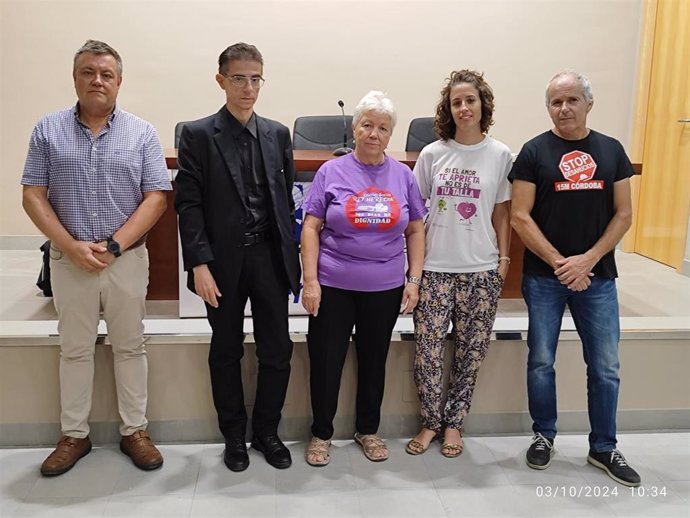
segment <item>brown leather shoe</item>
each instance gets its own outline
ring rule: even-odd
[[[146,431],[140,430],[128,436],[123,436],[120,443],[120,448],[123,453],[130,457],[135,465],[142,470],[153,470],[162,466],[163,462],[163,458]]]
[[[88,436],[85,438],[75,438],[66,436],[62,436],[55,449],[46,459],[41,466],[40,471],[43,476],[55,476],[60,475],[70,470],[77,462],[81,458],[88,454],[92,448],[92,444]]]

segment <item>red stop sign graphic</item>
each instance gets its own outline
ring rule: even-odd
[[[597,165],[590,154],[580,151],[573,151],[563,155],[559,164],[559,168],[565,179],[574,182],[583,182],[592,179],[596,170]]]

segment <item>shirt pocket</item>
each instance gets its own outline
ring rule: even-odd
[[[140,190],[142,178],[142,173],[143,161],[142,154],[132,150],[126,149],[116,149],[105,153],[101,158],[100,168],[109,185],[118,189],[133,189]]]

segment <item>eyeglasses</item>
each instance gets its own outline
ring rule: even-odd
[[[249,84],[255,89],[260,89],[264,85],[265,81],[261,76],[252,76],[250,77],[242,75],[235,75],[229,76],[222,74],[223,76],[227,78],[234,87],[241,88]]]

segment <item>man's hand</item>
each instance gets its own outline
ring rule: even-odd
[[[557,277],[562,284],[570,287],[576,285],[581,286],[583,281],[594,275],[590,272],[599,260],[590,253],[588,253],[568,257],[556,260],[556,268],[554,272]],[[588,281],[587,286],[590,286]],[[577,291],[583,291],[578,289]]]
[[[71,262],[77,267],[89,272],[99,272],[108,266],[112,259],[106,262],[102,256],[108,254],[107,248],[99,243],[93,243],[85,241],[81,241],[73,240],[70,244],[63,252],[67,255]]]
[[[577,292],[585,291],[590,285],[591,281],[589,277],[585,277],[583,280],[579,280],[574,282],[567,286],[569,290]]]
[[[321,296],[321,288],[319,283],[317,280],[313,280],[305,283],[303,289],[301,298],[303,307],[310,315],[317,316],[320,304]]]
[[[94,252],[94,256],[100,261],[108,265],[112,263],[115,258],[115,256],[107,250],[107,242],[103,241],[96,244],[106,249],[106,252]]]
[[[194,278],[194,285],[195,291],[203,300],[214,308],[218,308],[219,304],[218,300],[222,295],[217,286],[212,274],[209,269],[207,264],[201,264],[193,268]]]

